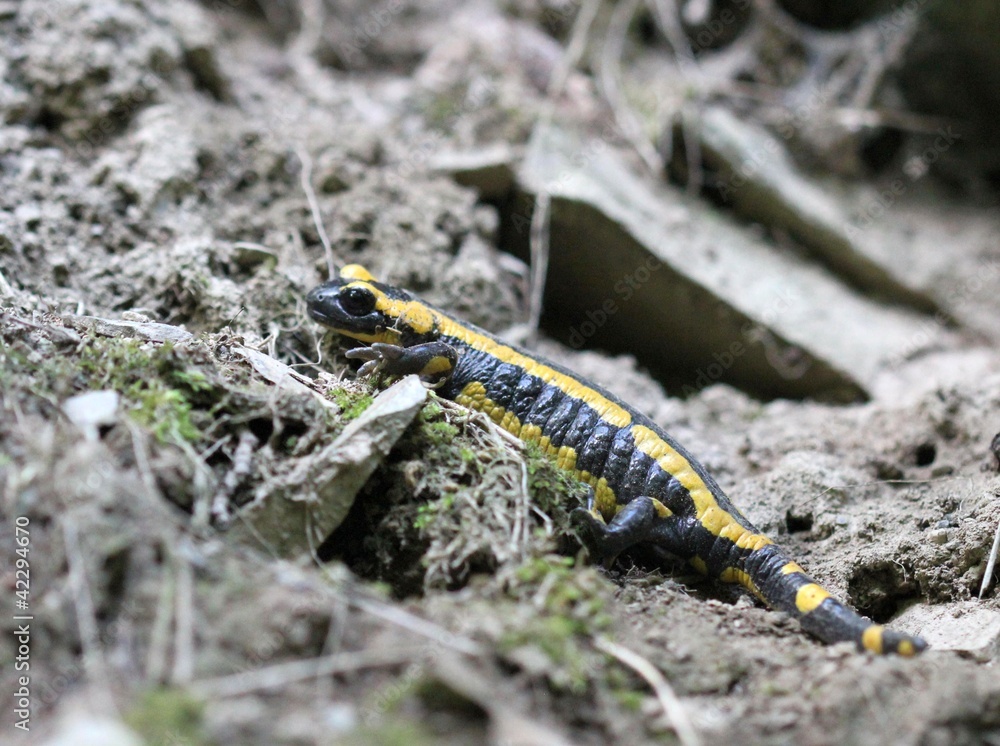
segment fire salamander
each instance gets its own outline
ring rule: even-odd
[[[590,509],[579,508],[572,513],[574,526],[594,558],[609,560],[637,542],[650,542],[720,581],[740,583],[767,605],[795,616],[806,631],[826,642],[852,641],[866,651],[911,656],[927,648],[924,640],[871,623],[837,600],[737,510],[703,466],[648,418],[604,390],[559,367],[431,307],[406,291],[377,282],[362,266],[349,265],[334,279],[310,291],[307,300],[310,317],[343,335],[370,345],[347,354],[366,360],[361,372],[413,373],[440,381],[440,395],[489,415],[500,427],[543,449],[562,467],[593,487]]]

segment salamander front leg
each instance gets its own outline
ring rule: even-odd
[[[571,521],[580,539],[594,558],[609,567],[621,552],[640,542],[659,540],[663,534],[664,520],[673,514],[659,500],[646,496],[640,496],[630,501],[617,512],[610,522],[606,524],[600,513],[592,509],[577,508],[571,514]]]
[[[358,371],[359,375],[364,376],[381,373],[397,376],[415,374],[436,388],[444,384],[452,374],[458,359],[458,352],[451,346],[442,342],[433,342],[404,347],[396,345],[376,342],[369,347],[360,347],[349,350],[344,354],[351,359],[358,359],[366,361]]]

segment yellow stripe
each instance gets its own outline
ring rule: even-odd
[[[391,298],[366,283],[351,283],[348,287],[356,284],[365,287],[376,295],[375,309],[400,322],[419,334],[427,334],[433,331],[437,323],[445,317],[435,312],[419,301],[407,301]]]
[[[375,279],[368,270],[361,265],[357,264],[344,265],[340,272],[340,278],[347,279],[369,281],[375,281]]]
[[[711,491],[694,469],[690,462],[674,449],[653,430],[645,426],[635,425],[631,429],[635,444],[639,450],[657,461],[661,468],[675,478],[688,491],[694,504],[698,520],[714,535],[731,540],[738,548],[756,550],[773,542],[766,537],[749,531],[737,522],[731,514],[720,507]]]
[[[502,362],[514,365],[524,372],[558,388],[563,394],[581,401],[595,411],[601,420],[619,428],[628,427],[632,422],[631,414],[624,408],[578,380],[473,330],[417,301],[404,301],[391,298],[360,279],[356,284],[363,285],[376,295],[376,309],[419,334],[427,334],[435,329]],[[714,535],[731,540],[740,549],[757,550],[773,542],[766,537],[747,530],[727,511],[719,506],[713,494],[688,461],[650,428],[636,424],[630,429],[635,445],[640,451],[654,459],[686,489],[692,498],[698,520]],[[469,384],[462,393],[466,400],[459,403],[485,411],[501,426],[524,440],[537,442],[554,457],[562,468],[575,472],[576,453],[570,449],[550,449],[540,432],[521,433],[522,425],[513,414],[507,412],[488,399],[482,384]],[[613,516],[618,504],[612,500],[608,490],[587,475],[580,478],[595,482],[599,508],[604,516]],[[369,337],[357,336],[365,341],[375,341]],[[363,268],[351,270],[359,275]],[[384,334],[399,332],[387,329]]]
[[[442,334],[454,337],[473,348],[483,352],[503,362],[515,365],[526,373],[554,386],[568,396],[582,401],[593,409],[603,421],[618,427],[627,427],[633,419],[628,411],[593,389],[572,377],[558,371],[490,338],[480,334],[445,316],[438,314],[439,327]]]
[[[862,645],[865,649],[877,654],[883,654],[883,637],[884,627],[880,625],[872,625],[865,629],[862,635]],[[910,645],[911,651],[908,655],[912,655],[912,645]]]
[[[795,601],[796,606],[799,611],[804,614],[808,613],[814,610],[822,604],[824,600],[831,597],[829,593],[816,583],[810,583],[803,586],[797,591]]]
[[[786,575],[796,573],[805,574],[804,569],[795,562],[789,562],[782,566],[780,571],[782,575]]]
[[[534,424],[522,424],[517,416],[489,398],[482,382],[469,382],[455,399],[458,404],[486,413],[496,424],[524,441],[537,444],[549,457],[554,459],[558,467],[571,473],[579,479],[589,484],[594,490],[595,507],[606,521],[610,520],[620,508],[617,502],[617,497],[604,477],[597,478],[585,470],[576,470],[577,452],[573,448],[565,446],[557,447],[553,446],[548,436],[542,434],[541,428]],[[670,511],[657,500],[658,515],[671,515]]]
[[[901,640],[896,651],[900,655],[906,657],[911,657],[915,655],[916,651],[912,642],[908,640]]]
[[[351,278],[364,273],[355,284],[364,287],[376,296],[375,309],[420,334],[430,333],[436,328],[443,334],[456,338],[474,349],[481,351],[503,362],[515,365],[526,373],[556,387],[565,394],[582,401],[593,409],[601,419],[618,427],[627,427],[632,421],[630,413],[622,407],[578,380],[473,330],[441,313],[434,311],[421,302],[415,300],[407,301],[391,298],[364,280],[371,280],[371,275],[358,265],[348,265],[341,273],[342,278],[350,270],[346,277]],[[345,334],[367,342],[387,341],[379,335],[358,335],[346,330]],[[398,335],[398,331],[387,329],[385,333]]]

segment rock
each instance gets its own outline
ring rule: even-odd
[[[168,341],[176,343],[186,342],[194,339],[194,335],[180,327],[156,322],[142,323],[123,320],[106,319],[88,316],[65,315],[62,320],[68,325],[83,331],[91,331],[102,336],[128,338],[132,338],[161,343]]]
[[[525,254],[534,195],[543,189],[551,196],[550,247],[545,326],[576,349],[587,345],[630,352],[664,381],[688,394],[717,382],[727,382],[761,397],[813,397],[842,401],[866,398],[876,375],[903,341],[919,340],[921,348],[940,343],[944,328],[923,329],[920,316],[909,310],[879,304],[842,285],[823,268],[769,244],[746,228],[720,218],[715,210],[669,186],[644,182],[602,141],[581,142],[555,128],[545,128],[533,139],[517,176],[521,194],[509,219],[508,239],[516,253]]]
[[[319,452],[296,460],[289,471],[260,487],[253,503],[241,511],[230,532],[240,540],[258,547],[265,540],[269,550],[283,556],[298,556],[316,549],[344,520],[357,494],[384,459],[425,403],[429,392],[416,376],[407,376],[378,395],[372,405],[348,425],[334,441]]]
[[[483,200],[494,200],[502,198],[511,192],[514,182],[514,172],[517,155],[513,148],[505,144],[498,145],[467,151],[449,151],[436,154],[430,161],[431,168],[435,171],[448,174],[460,185],[475,188]]]
[[[866,293],[931,313],[938,310],[937,304],[930,296],[911,286],[893,272],[890,265],[876,262],[853,237],[854,226],[835,201],[797,170],[787,155],[783,144],[760,128],[738,118],[729,111],[718,107],[709,107],[702,113],[699,125],[701,154],[706,164],[719,173],[721,197],[732,203],[737,211],[749,219],[786,231],[833,271]]]

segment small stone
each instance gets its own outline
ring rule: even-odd
[[[946,527],[939,527],[935,530],[930,532],[928,539],[934,544],[943,545],[950,539],[950,533]]]
[[[87,392],[70,398],[63,403],[62,408],[67,417],[82,431],[87,439],[96,441],[99,437],[99,427],[114,425],[118,418],[117,414],[120,396],[117,392],[109,390]]]

